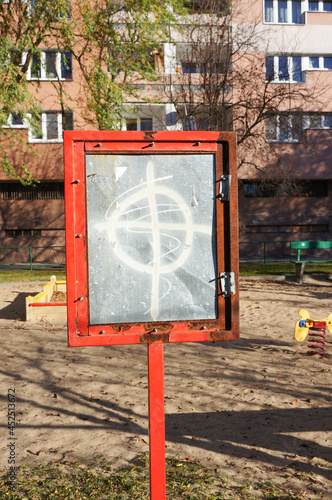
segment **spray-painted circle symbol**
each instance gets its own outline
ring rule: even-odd
[[[193,239],[193,228],[192,217],[189,208],[180,195],[167,187],[159,186],[153,186],[153,195],[151,196],[152,187],[148,186],[138,191],[117,206],[110,216],[108,226],[108,235],[113,247],[113,250],[117,257],[127,265],[138,271],[153,274],[164,274],[172,272],[183,265],[189,254]],[[147,264],[138,261],[131,257],[119,244],[116,232],[120,229],[124,229],[131,233],[146,233],[151,235],[151,243],[153,250],[153,259]],[[182,250],[175,260],[162,265],[161,261],[170,252],[162,253],[161,244],[161,237],[172,236],[168,233],[173,233],[173,231],[182,231],[185,235],[181,244]],[[158,215],[173,212],[182,212],[184,218],[184,222],[165,222],[158,219]],[[132,216],[136,212],[140,213],[145,208],[145,214],[134,219],[126,220],[125,217],[130,212]],[[158,204],[157,195],[167,196],[173,203],[166,203]],[[138,202],[144,201],[147,197],[149,204],[139,208],[130,208]]]

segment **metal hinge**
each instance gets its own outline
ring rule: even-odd
[[[225,296],[223,297],[228,297],[232,294],[236,294],[235,283],[235,279],[234,272],[225,272],[220,274],[219,278],[220,282],[221,295]]]
[[[231,175],[223,175],[220,177],[219,186],[219,193],[216,197],[222,201],[228,201],[229,199],[229,195],[231,183]]]

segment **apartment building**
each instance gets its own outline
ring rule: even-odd
[[[332,1],[285,0],[255,1],[246,13],[245,22],[239,11],[238,21],[253,24],[259,36],[257,48],[265,59],[265,82],[270,82],[269,89],[288,84],[290,91],[289,98],[280,103],[280,107],[265,120],[265,144],[260,152],[261,162],[255,160],[257,169],[247,166],[239,171],[240,241],[281,242],[276,245],[270,245],[270,251],[274,249],[277,255],[282,256],[289,251],[289,245],[281,243],[293,240],[332,239],[332,107]],[[252,244],[242,245],[242,258],[257,254],[258,245]]]
[[[159,78],[153,81],[135,79],[136,95],[127,99],[127,110],[118,128],[125,130],[192,130],[217,129],[238,130],[240,140],[251,129],[247,139],[239,141],[239,193],[241,257],[254,257],[258,251],[258,242],[281,242],[275,246],[276,257],[289,253],[287,242],[298,239],[331,239],[332,231],[332,99],[332,1],[284,0],[236,0],[226,20],[218,16],[200,17],[202,27],[210,33],[205,38],[189,25],[180,31],[171,26],[169,41],[150,51]],[[53,49],[48,46],[32,57],[27,70],[27,79],[34,88],[43,109],[38,134],[20,119],[19,114],[10,113],[7,126],[19,130],[26,145],[19,150],[8,149],[12,163],[23,158],[33,177],[41,181],[36,188],[27,188],[0,173],[0,224],[2,246],[60,247],[64,245],[64,210],[62,132],[67,129],[95,129],[82,112],[82,84],[78,64],[65,49]],[[59,84],[63,91],[71,97],[71,110],[63,110],[59,104]],[[40,258],[47,258],[45,252],[40,248]]]

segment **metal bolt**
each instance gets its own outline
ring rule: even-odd
[[[78,184],[81,182],[79,181],[81,180],[77,179],[73,181],[73,184]]]
[[[157,329],[155,327],[152,331],[153,333],[157,333]]]
[[[98,333],[100,334],[104,334],[105,332],[105,330],[102,330]]]
[[[82,296],[78,298],[78,301],[83,301],[84,299],[84,297]]]
[[[102,145],[103,144],[99,143],[94,146],[95,147],[101,147]]]
[[[82,238],[82,234],[79,234],[75,237],[79,238]]]

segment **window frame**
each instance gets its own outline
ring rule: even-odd
[[[332,2],[328,0],[318,0],[311,2],[312,1],[308,1],[308,12],[332,12]],[[317,9],[312,9],[310,5],[310,3],[316,3],[317,5]],[[331,4],[331,9],[329,10],[327,10],[324,8],[326,4]]]
[[[72,60],[72,55],[69,51],[63,50],[64,51],[48,50],[40,50],[42,51],[32,54],[27,73],[27,81],[73,81]],[[50,77],[47,72],[47,54],[55,54],[54,62],[55,72],[55,76]],[[68,57],[70,72],[70,76],[63,76],[64,73],[63,68],[64,61],[64,57]],[[40,67],[38,72],[40,74],[37,76],[34,75],[34,56],[39,56],[40,63],[39,61]],[[24,54],[24,60],[27,56],[27,53]]]
[[[288,24],[299,25],[304,24],[305,0],[265,0],[263,7],[264,24]],[[280,20],[281,12],[280,8],[282,2],[286,4],[286,8],[285,12],[286,20]],[[298,12],[294,10],[294,4],[300,2],[300,14],[298,17]],[[293,21],[295,17],[297,20]]]
[[[332,71],[332,55],[313,55],[315,54],[303,57],[303,59],[305,59],[304,63],[305,71]],[[316,67],[310,67],[310,61],[313,59],[318,59],[318,66]],[[331,66],[330,68],[325,66],[326,60],[331,60]]]
[[[74,128],[69,128],[63,129],[63,111],[51,110],[48,111],[44,111],[40,114],[41,126],[41,136],[35,135],[32,127],[29,127],[28,140],[29,143],[63,143],[63,130],[71,130]],[[47,115],[51,114],[56,114],[57,129],[58,131],[57,138],[51,139],[46,138],[48,134],[47,121]],[[66,110],[64,113],[73,117],[72,111]]]
[[[303,60],[302,56],[276,55],[267,55],[265,58],[265,70],[266,68],[265,80],[266,82],[275,83],[305,83],[305,77]],[[287,60],[286,69],[288,78],[280,78],[280,65],[281,59]],[[300,63],[300,71],[296,70],[297,58]],[[293,78],[298,72],[302,78],[300,80]],[[268,59],[273,60],[272,64],[268,64]]]
[[[332,113],[311,113],[313,114],[303,116],[303,130],[332,130]],[[320,122],[318,125],[312,125],[310,122],[311,119],[315,119]],[[328,117],[331,121],[331,125],[330,126],[326,125],[326,124]]]
[[[290,143],[302,143],[303,125],[303,115],[294,113],[290,114],[281,113],[271,115],[266,118],[266,142],[271,143],[279,143],[283,144]],[[298,132],[292,133],[294,128],[296,131],[297,125],[295,121],[296,119],[300,119],[301,121],[300,127],[298,128]],[[273,125],[273,136],[276,138],[269,138],[268,136],[271,132],[267,129]],[[282,126],[286,124],[287,138],[284,138],[283,135],[285,131],[285,127]],[[286,122],[282,123],[283,118]],[[276,122],[273,124],[273,119]]]
[[[22,115],[22,123],[18,124],[13,123],[13,115],[20,115],[20,113],[11,112],[8,117],[7,121],[7,125],[3,126],[3,128],[22,129],[26,129],[28,128],[28,124],[24,117]]]
[[[122,130],[125,131],[127,131],[127,122],[131,120],[133,121],[136,120],[137,128],[135,129],[129,129],[129,131],[148,131],[153,130],[153,117],[145,116],[135,116],[131,117],[126,117],[123,122]],[[151,121],[152,128],[150,129],[141,128],[142,126],[142,122],[143,120],[147,120]]]
[[[201,117],[187,116],[189,117],[185,117],[182,121],[182,130],[187,131],[207,131],[208,129],[208,117]]]

